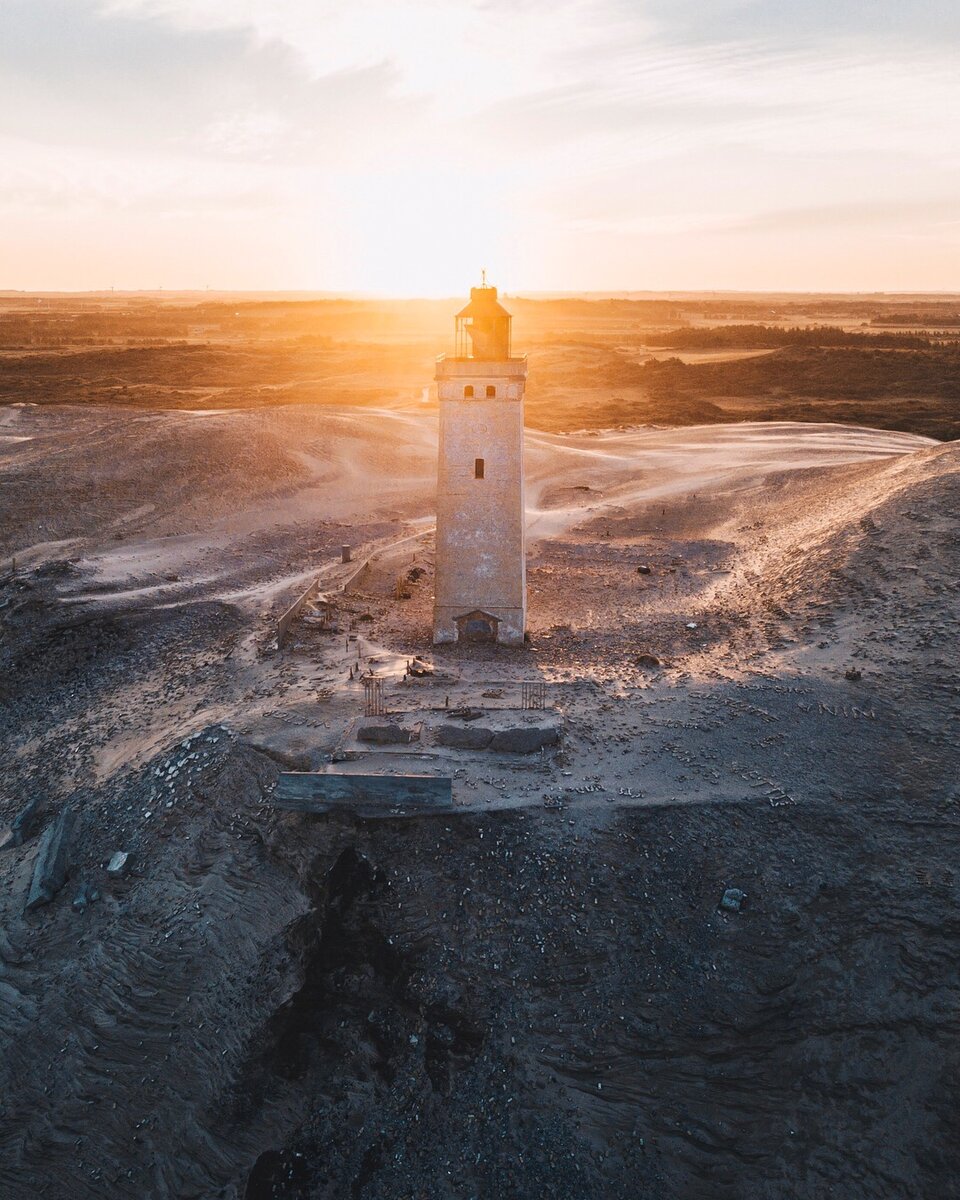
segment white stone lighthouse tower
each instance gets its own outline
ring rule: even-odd
[[[511,355],[511,316],[498,301],[496,288],[486,285],[485,274],[482,287],[471,289],[470,303],[456,315],[456,356],[441,356],[437,361],[439,425],[434,643],[467,640],[522,644],[526,627],[526,588],[523,441],[526,358]]]

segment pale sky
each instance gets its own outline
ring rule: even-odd
[[[756,290],[960,290],[960,1],[936,0],[0,0],[0,289],[158,288],[312,289],[409,295],[461,295],[485,265],[492,280],[508,291],[723,289]]]

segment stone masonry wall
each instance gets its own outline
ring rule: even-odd
[[[477,608],[500,618],[499,641],[521,643],[525,632],[526,592],[523,475],[523,380],[485,372],[448,378],[438,373],[440,402],[434,639],[437,643],[457,640],[456,618]],[[498,398],[485,398],[487,384],[497,386]],[[476,459],[484,460],[483,479],[476,478]],[[463,399],[464,387],[473,385],[475,398]]]

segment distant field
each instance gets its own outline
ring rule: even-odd
[[[836,421],[918,433],[944,440],[960,437],[960,338],[956,298],[852,297],[709,297],[657,299],[507,299],[514,316],[514,347],[529,356],[528,424],[553,431],[645,424],[682,425],[750,419]],[[0,296],[0,402],[103,404],[156,408],[246,407],[292,403],[416,406],[432,403],[433,359],[450,348],[457,301],[347,301],[221,297],[198,304],[196,296]]]

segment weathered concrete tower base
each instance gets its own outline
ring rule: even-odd
[[[521,646],[526,629],[526,595],[523,450],[525,359],[510,356],[510,316],[496,300],[496,288],[472,288],[471,303],[457,316],[458,356],[440,356],[436,373],[440,409],[438,471],[434,642],[482,641]]]

